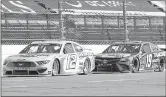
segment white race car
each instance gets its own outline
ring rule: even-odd
[[[78,43],[71,41],[56,40],[52,41],[37,41],[33,42],[22,50],[18,55],[8,56],[10,57],[6,58],[3,64],[3,75],[12,76],[21,76],[32,75],[47,75],[52,76],[62,74],[60,75],[77,74],[85,74],[85,75],[89,73],[95,68],[95,64],[94,55],[90,50],[86,49],[85,49],[80,45]]]

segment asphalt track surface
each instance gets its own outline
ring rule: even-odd
[[[151,72],[145,72],[137,73],[131,74],[133,73],[110,73],[106,74],[106,73],[99,74],[79,75],[62,76],[44,77],[3,77],[2,80],[2,96],[165,96],[166,94],[165,90],[166,86],[165,77],[165,71],[163,72],[153,72],[149,71]]]

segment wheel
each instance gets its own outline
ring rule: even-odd
[[[53,63],[52,70],[52,76],[58,75],[60,72],[60,64],[58,60],[56,58]]]
[[[165,62],[163,58],[161,58],[159,64],[159,72],[163,72],[165,67]]]
[[[135,73],[139,71],[140,63],[138,58],[135,58],[133,61],[133,66],[130,66],[130,71],[131,73]]]
[[[84,63],[83,75],[87,75],[90,71],[91,67],[91,64],[89,59],[86,59]]]

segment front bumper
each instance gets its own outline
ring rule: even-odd
[[[34,76],[47,75],[51,75],[52,73],[52,72],[45,69],[43,69],[42,72],[37,70],[3,70],[3,76]]]
[[[43,76],[47,75],[51,75],[52,74],[52,70],[51,63],[40,65],[35,62],[29,61],[17,61],[19,62],[15,61],[17,62],[10,62],[5,65],[3,65],[3,75],[6,76],[38,76],[43,75],[41,76],[45,75]]]
[[[114,61],[106,63],[103,63],[103,61],[98,62],[100,61],[96,62],[96,70],[99,71],[107,71],[114,72],[114,71],[118,72],[126,70],[130,70],[130,66],[134,65],[132,64],[128,61],[126,62]]]
[[[47,69],[49,68],[45,67],[38,67],[40,68],[35,67],[31,68],[33,67],[27,67],[21,68],[15,67],[11,68],[7,67],[5,68],[3,68],[3,75],[6,76],[32,76],[47,75],[51,75],[52,73],[53,72]]]

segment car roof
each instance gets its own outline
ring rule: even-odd
[[[116,42],[112,44],[143,44],[148,43],[150,42],[137,41],[124,41],[120,42]]]
[[[35,41],[30,44],[49,44],[47,43],[56,44],[56,43],[60,44],[73,43],[79,44],[73,41],[60,40],[44,40],[42,41]]]

